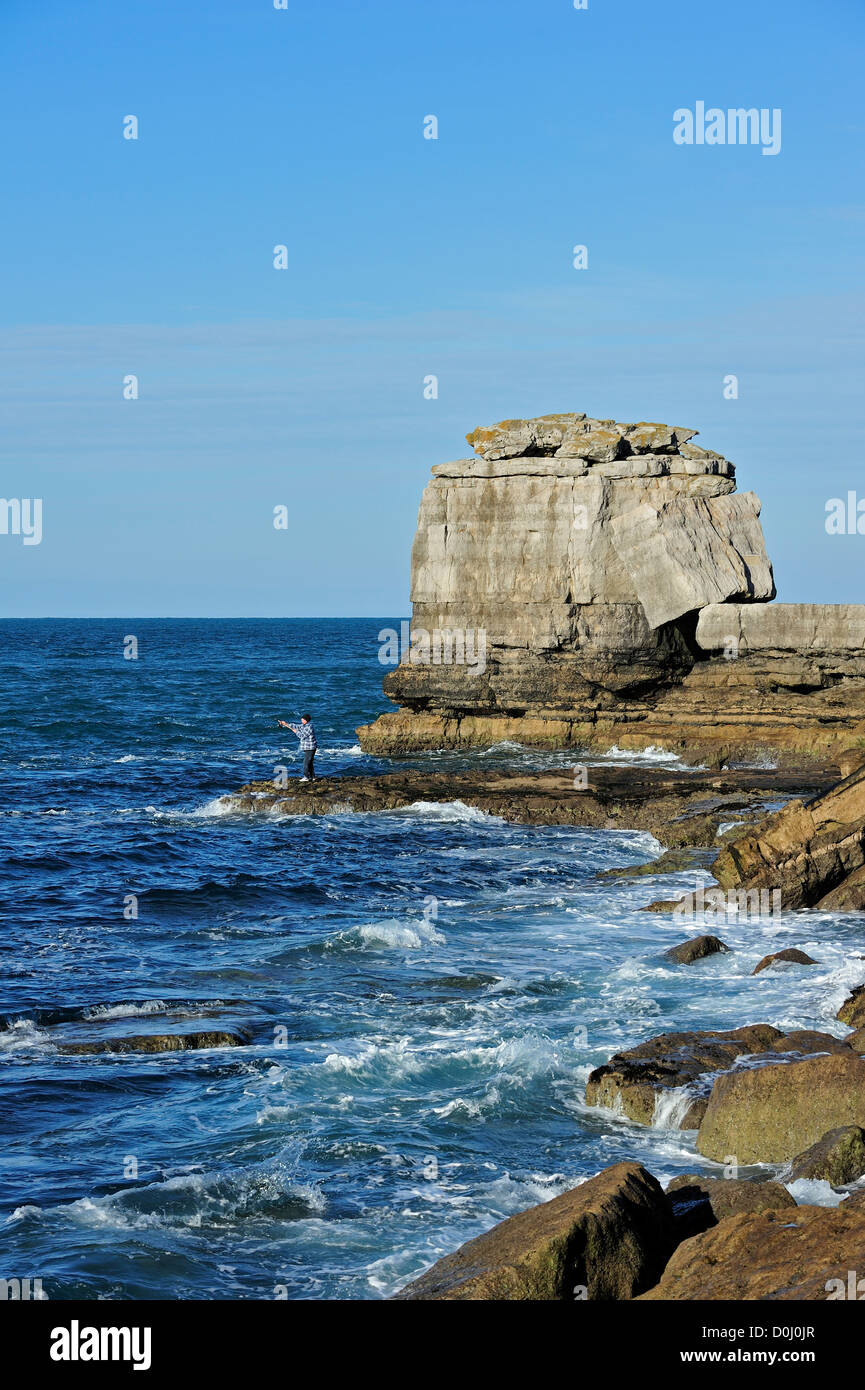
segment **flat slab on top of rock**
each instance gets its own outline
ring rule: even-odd
[[[680,964],[689,964],[713,954],[729,952],[729,947],[717,937],[712,935],[701,935],[671,948],[664,953],[665,957]]]
[[[865,1241],[865,1207],[859,1194],[835,1207],[801,1206],[794,1212],[783,1210],[735,1215],[678,1246],[658,1284],[639,1297],[645,1301],[696,1301],[737,1300],[824,1301],[847,1296],[849,1271],[860,1269]]]
[[[594,463],[608,463],[622,457],[646,454],[678,454],[699,462],[721,456],[688,444],[698,432],[689,428],[645,421],[631,424],[589,417],[584,413],[563,413],[525,419],[511,419],[477,428],[465,437],[478,456],[490,461],[534,456],[584,459]]]
[[[855,1181],[865,1173],[865,1130],[856,1125],[836,1128],[823,1135],[819,1141],[793,1159],[790,1181],[801,1179],[824,1180],[835,1186],[843,1186]]]
[[[751,974],[755,976],[776,963],[794,963],[804,965],[814,965],[819,963],[798,948],[786,948],[782,950],[763,957]]]
[[[583,1286],[591,1300],[623,1300],[652,1286],[661,1275],[675,1243],[672,1210],[657,1180],[636,1162],[623,1162],[607,1169],[586,1182],[550,1201],[508,1218],[443,1259],[395,1296],[400,1300],[516,1300],[573,1301],[576,1287]]]
[[[739,1164],[786,1162],[823,1137],[828,1131],[842,1126],[865,1125],[865,1060],[847,1048],[835,1053],[810,1057],[798,1061],[727,1072],[715,1080],[697,1138],[697,1150],[706,1157],[723,1162],[734,1154]]]

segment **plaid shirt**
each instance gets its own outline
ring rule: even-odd
[[[299,738],[301,751],[312,751],[317,749],[317,741],[312,721],[299,725],[289,724],[288,726]]]

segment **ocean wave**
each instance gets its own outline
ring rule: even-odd
[[[28,1051],[50,1045],[50,1038],[48,1034],[29,1018],[18,1018],[13,1021],[4,1029],[0,1033],[0,1053],[12,1053],[20,1051]]]
[[[85,1227],[129,1230],[222,1227],[260,1216],[270,1222],[296,1220],[326,1210],[326,1199],[317,1184],[296,1179],[296,1165],[276,1159],[241,1170],[191,1173],[129,1188],[103,1197],[87,1197],[48,1208],[26,1203],[14,1209],[5,1223],[39,1222],[52,1217]]]
[[[418,950],[428,946],[446,945],[446,937],[429,922],[415,919],[398,920],[384,919],[383,920],[354,927],[340,933],[330,941],[324,943],[324,949],[355,948],[393,948],[407,950]]]

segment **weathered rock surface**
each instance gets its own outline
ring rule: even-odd
[[[56,1044],[58,1051],[70,1054],[125,1053],[133,1052],[148,1053],[174,1052],[195,1049],[242,1046],[247,1045],[248,1037],[223,1030],[187,1033],[148,1033],[123,1037],[110,1037],[92,1041],[86,1040]]]
[[[551,1201],[513,1216],[443,1259],[398,1294],[397,1299],[428,1300],[540,1300],[573,1301],[577,1287],[584,1287],[590,1300],[628,1299],[652,1285],[660,1276],[675,1243],[671,1206],[656,1179],[637,1163],[620,1163]]]
[[[757,1212],[797,1207],[796,1201],[782,1184],[772,1181],[755,1182],[738,1179],[713,1179],[687,1173],[678,1177],[668,1184],[666,1192],[671,1202],[678,1236],[681,1241],[698,1234],[730,1216],[746,1212]]]
[[[770,1025],[757,1024],[726,1032],[710,1030],[662,1034],[610,1058],[609,1062],[593,1070],[587,1081],[585,1104],[610,1108],[641,1124],[652,1125],[659,1102],[665,1102],[669,1113],[664,1117],[668,1128],[695,1128],[700,1122],[706,1105],[710,1082],[706,1081],[705,1094],[694,1093],[690,1088],[713,1072],[725,1071],[741,1056],[766,1052],[784,1034]]]
[[[801,1179],[825,1180],[836,1186],[843,1186],[853,1182],[865,1173],[865,1130],[857,1126],[846,1126],[829,1131],[816,1143],[793,1159],[789,1181]]]
[[[850,996],[843,1002],[836,1015],[837,1019],[855,1029],[865,1028],[865,985],[860,985],[853,990]]]
[[[370,752],[401,753],[429,747],[478,747],[505,740],[541,745],[642,748],[654,744],[718,758],[750,756],[767,748],[806,753],[852,747],[865,733],[865,605],[775,605],[765,602],[775,592],[754,497],[735,494],[734,468],[723,457],[689,442],[692,431],[655,423],[621,424],[574,413],[502,422],[469,436],[479,456],[437,466],[422,499],[412,557],[413,631],[484,633],[484,663],[435,662],[419,648],[385,679],[385,692],[402,707],[357,732]]]
[[[680,454],[680,450],[698,431],[648,422],[622,426],[611,420],[589,419],[585,412],[544,416],[528,420],[507,420],[488,427],[480,427],[465,437],[478,455],[490,461],[530,456],[563,456],[580,458],[590,462],[607,462],[635,454],[654,453]],[[693,448],[693,458],[702,456],[720,459],[704,450]]]
[[[795,1061],[727,1072],[715,1080],[697,1138],[697,1151],[721,1163],[734,1154],[739,1164],[780,1163],[793,1158],[834,1128],[865,1124],[865,1061],[850,1050]]]
[[[796,799],[721,850],[712,870],[723,888],[768,889],[779,893],[782,911],[809,906],[845,911],[865,908],[865,769],[861,769],[829,790],[806,802]]]
[[[774,1042],[768,1050],[789,1054],[810,1055],[829,1052],[834,1053],[845,1053],[850,1051],[848,1039],[839,1039],[832,1035],[821,1031],[811,1030],[792,1030]]]
[[[671,948],[665,952],[666,957],[680,964],[689,964],[713,954],[729,952],[729,947],[717,937],[712,935],[701,935]]]
[[[657,507],[647,501],[612,518],[611,527],[616,549],[632,580],[651,627],[656,628],[693,611],[731,599],[772,599],[776,592],[759,522],[760,503],[753,493],[706,498],[678,498]]]
[[[856,1195],[835,1208],[809,1206],[733,1216],[678,1247],[658,1284],[639,1297],[647,1301],[672,1300],[774,1300],[785,1301],[826,1300],[848,1286],[848,1271],[861,1269],[865,1238],[865,1206]]]
[[[601,879],[620,878],[634,878],[663,875],[681,872],[690,869],[703,869],[707,861],[706,851],[692,847],[684,846],[680,848],[665,851],[659,858],[641,864],[620,866],[600,871],[597,876]]]
[[[787,964],[813,965],[818,963],[806,953],[796,948],[787,948],[763,957],[751,974],[756,975],[778,963]]]

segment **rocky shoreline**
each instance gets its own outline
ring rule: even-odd
[[[319,815],[395,811],[419,803],[458,802],[511,822],[649,831],[671,848],[714,845],[720,826],[733,820],[754,821],[766,804],[828,790],[837,780],[837,770],[812,764],[786,770],[757,768],[719,771],[595,765],[566,770],[429,772],[412,769],[367,776],[321,778],[310,784],[264,780],[252,782],[218,801],[223,810],[240,814]]]
[[[728,1033],[665,1034],[616,1056],[589,1076],[586,1104],[611,1108],[638,1124],[651,1124],[657,1105],[679,1089],[681,1127],[697,1130],[696,1152],[723,1166],[723,1176],[679,1175],[663,1190],[655,1177],[636,1161],[618,1163],[550,1201],[507,1219],[439,1261],[395,1296],[402,1300],[666,1300],[769,1299],[800,1301],[848,1297],[848,1271],[858,1267],[865,1238],[865,1189],[855,1186],[865,1175],[865,1028],[844,1038],[804,1031],[785,1034],[770,1025],[752,1025]],[[843,1199],[836,1207],[798,1203],[784,1183],[802,1179],[829,1183]],[[864,986],[839,1009],[839,1018],[865,1017]],[[773,1176],[738,1178],[739,1167],[774,1168]]]
[[[619,1163],[549,1202],[508,1219],[444,1259],[395,1297],[402,1299],[602,1299],[829,1298],[834,1279],[846,1279],[846,1252],[865,1240],[865,1192],[847,1195],[840,1209],[797,1204],[782,1182],[802,1177],[827,1181],[842,1191],[865,1176],[865,984],[846,1000],[837,1017],[852,1030],[847,1036],[754,1022],[735,1030],[666,1033],[635,1044],[591,1072],[585,1103],[643,1126],[656,1121],[694,1133],[695,1155],[725,1167],[725,1177],[677,1179],[666,1192],[638,1162]],[[781,884],[783,910],[810,906],[865,907],[859,892],[865,848],[865,754],[853,749],[827,768],[727,769],[591,766],[575,786],[573,772],[494,770],[431,773],[414,769],[286,786],[261,780],[222,800],[226,810],[240,814],[325,815],[399,810],[421,803],[458,801],[509,822],[651,831],[667,848],[661,858],[606,875],[677,872],[694,862],[717,876],[720,907],[739,894],[747,914],[749,892]],[[686,970],[726,947],[721,938],[706,933],[667,951],[668,958]],[[755,971],[808,968],[813,959],[793,947],[764,957]],[[645,905],[693,921],[694,896]],[[702,890],[704,920],[713,920],[712,889]],[[737,1178],[738,1166],[763,1168],[762,1177]],[[688,854],[715,849],[718,857],[711,863]]]
[[[783,1183],[803,1179],[828,1182],[842,1194],[865,1175],[865,1028],[845,1038],[803,1031],[785,1034],[769,1025],[751,1025],[728,1033],[665,1034],[616,1056],[589,1076],[586,1104],[606,1106],[640,1124],[650,1124],[658,1102],[679,1088],[682,1092],[681,1128],[697,1128],[697,1152],[724,1166],[722,1178],[683,1174],[662,1190],[657,1180],[638,1162],[621,1162],[544,1204],[511,1217],[443,1259],[395,1296],[405,1300],[742,1299],[812,1300],[846,1296],[848,1270],[857,1266],[865,1238],[865,1189],[851,1190],[837,1208],[798,1203]],[[865,986],[844,1003],[838,1017],[865,1016]],[[774,1165],[775,1176],[740,1180],[739,1166]],[[694,1079],[706,1084],[700,1096],[693,1089]]]

